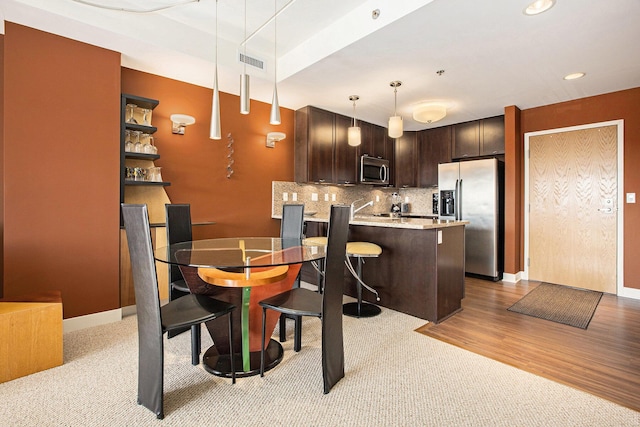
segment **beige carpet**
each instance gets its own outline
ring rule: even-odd
[[[322,392],[319,319],[304,319],[302,352],[292,352],[293,339],[284,342],[284,361],[264,377],[242,378],[234,385],[190,364],[189,333],[165,342],[165,419],[160,421],[148,410],[136,404],[137,358],[137,328],[135,315],[120,322],[64,334],[65,365],[0,385],[0,426],[397,426],[640,426],[640,414],[610,402],[413,332],[426,321],[383,308],[381,316],[366,319],[344,318],[346,362],[346,376],[326,396]],[[208,334],[203,333],[204,349],[211,344]]]
[[[510,307],[507,310],[583,329],[587,328],[604,293],[594,291],[547,283],[542,283]]]

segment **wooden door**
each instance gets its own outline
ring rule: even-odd
[[[617,229],[617,146],[617,125],[531,136],[529,140],[529,251],[528,275],[529,279],[612,293],[616,293]]]

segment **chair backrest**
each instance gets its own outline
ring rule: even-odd
[[[332,205],[331,209],[327,237],[327,243],[325,269],[325,278],[323,295],[322,320],[322,359],[324,375],[324,383],[325,393],[344,376],[344,351],[343,344],[342,311],[345,260],[349,226],[350,207],[345,205]]]
[[[130,255],[136,302],[136,311],[138,327],[139,356],[138,369],[138,402],[157,414],[161,414],[163,409],[163,337],[158,284],[147,209],[146,205],[121,204]]]
[[[280,237],[283,239],[301,239],[303,235],[304,219],[304,204],[287,204],[283,206]]]
[[[169,245],[192,240],[192,227],[190,209],[190,204],[165,204],[166,216],[166,221],[167,243]],[[169,268],[169,281],[172,282],[182,279],[182,275],[177,265],[171,264]],[[169,253],[169,259],[173,259],[173,254]]]

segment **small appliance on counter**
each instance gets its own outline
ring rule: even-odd
[[[392,200],[391,211],[392,216],[397,217],[399,217],[402,211],[401,202],[402,198],[397,192],[393,192],[391,196]]]
[[[400,205],[401,209],[401,213],[404,214],[402,215],[410,213],[411,207],[410,203],[404,202],[403,201]]]
[[[439,211],[439,194],[437,193],[433,193],[432,196],[432,212],[434,215],[438,215]]]

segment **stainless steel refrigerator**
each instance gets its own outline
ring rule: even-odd
[[[502,215],[504,204],[503,198],[504,164],[496,158],[442,164],[438,165],[438,186],[440,203],[439,219],[451,219],[466,220],[470,222],[465,228],[465,270],[468,275],[477,276],[494,280],[501,280],[504,268],[503,257],[504,251],[504,223]]]

